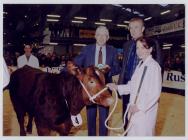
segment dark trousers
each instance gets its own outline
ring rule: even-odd
[[[123,102],[123,111],[122,114],[124,118],[124,114],[127,108],[128,102],[129,104],[130,95],[124,95],[122,96]],[[126,115],[126,120],[125,124],[124,129],[125,130],[127,126],[128,120],[127,116]]]
[[[94,104],[95,105],[90,105],[86,107],[87,111],[87,120],[88,132],[88,136],[94,136],[98,135],[96,133],[96,123],[97,111],[97,107],[99,110],[99,136],[107,136],[108,134],[108,130],[105,126],[105,121],[108,115],[109,111],[109,107],[105,107]]]

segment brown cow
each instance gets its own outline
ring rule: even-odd
[[[61,135],[68,135],[72,125],[71,119],[71,115],[77,115],[81,111],[84,106],[92,103],[89,98],[86,92],[87,91],[89,92],[90,96],[94,95],[105,87],[104,81],[101,80],[105,78],[102,73],[93,67],[89,67],[83,70],[77,70],[77,73],[73,75],[68,72],[63,72],[60,74],[53,74],[47,73],[37,69],[32,68],[28,66],[24,66],[23,68],[19,69],[12,73],[10,80],[9,87],[11,100],[13,104],[16,113],[20,128],[20,135],[24,136],[26,133],[24,126],[24,117],[27,112],[29,117],[29,121],[27,127],[27,132],[32,132],[32,121],[34,116],[37,129],[38,135],[50,135],[51,130],[57,131]],[[98,104],[105,106],[110,106],[113,101],[111,94],[106,89],[103,93],[96,97],[93,101]],[[81,84],[82,82],[86,89],[85,90]]]

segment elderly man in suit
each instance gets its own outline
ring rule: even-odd
[[[112,46],[106,44],[109,38],[109,33],[108,29],[104,26],[99,26],[96,30],[95,35],[96,43],[88,46],[84,47],[79,56],[76,57],[74,61],[77,65],[84,67],[90,66],[93,65],[97,67],[108,69],[105,74],[106,82],[107,83],[112,82],[112,76],[118,74],[119,70],[119,68],[117,58],[117,53],[116,49]],[[96,130],[96,125],[97,107],[99,110],[99,136],[104,136],[108,135],[108,133],[107,128],[106,128],[104,123],[107,117],[109,112],[109,108],[108,108],[94,104],[86,107],[87,111],[88,131],[88,136],[95,136],[97,135]]]

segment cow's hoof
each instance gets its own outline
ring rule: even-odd
[[[26,136],[26,133],[20,133],[20,136]]]
[[[32,134],[32,129],[27,128],[27,132],[28,134]]]
[[[32,131],[27,131],[27,134],[32,134]]]

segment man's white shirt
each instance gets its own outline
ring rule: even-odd
[[[30,56],[28,61],[27,58],[25,54],[19,57],[18,58],[17,60],[18,68],[20,68],[26,65],[30,66],[34,68],[39,68],[39,64],[38,57],[37,59],[34,55],[30,54],[32,55]]]

